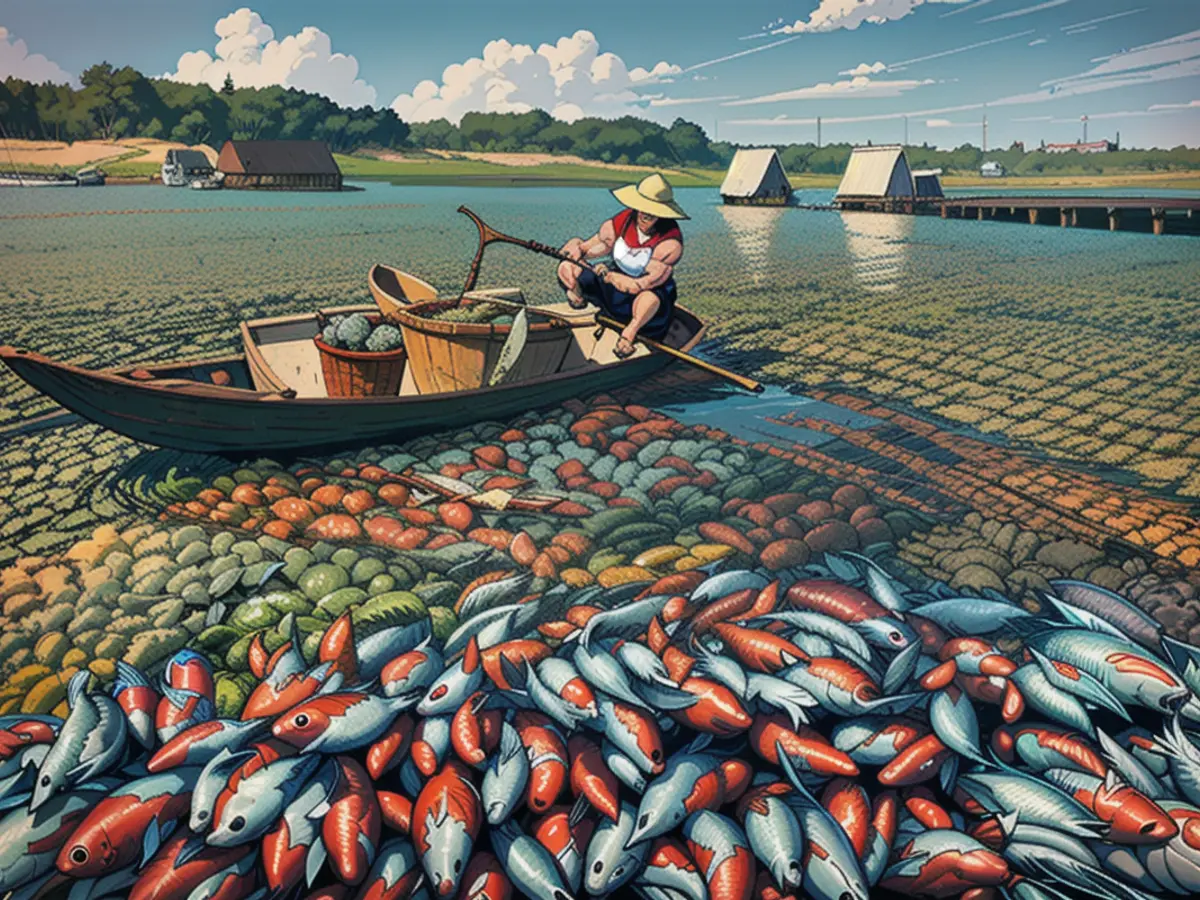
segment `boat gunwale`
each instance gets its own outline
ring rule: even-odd
[[[484,398],[501,395],[527,387],[535,387],[587,376],[594,372],[642,363],[656,354],[630,358],[602,364],[594,363],[522,381],[465,390],[406,396],[331,397],[288,397],[281,391],[266,391],[205,383],[188,379],[171,379],[172,383],[132,380],[127,374],[138,369],[154,372],[189,366],[198,367],[241,362],[249,367],[249,354],[235,354],[189,361],[151,368],[135,365],[120,368],[92,369],[55,359],[35,351],[4,345],[0,349],[0,360],[17,359],[40,366],[62,370],[78,378],[117,385],[131,392],[147,391],[156,396],[181,397],[237,403],[286,403],[309,407],[335,407],[406,406],[440,402],[453,398]],[[684,306],[676,306],[676,311],[698,326],[679,349],[687,353],[702,340],[708,325]],[[290,324],[316,318],[316,312],[242,322],[243,329],[271,324]],[[666,357],[664,364],[673,361]]]

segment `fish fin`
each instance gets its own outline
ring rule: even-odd
[[[920,641],[915,641],[895,656],[889,664],[883,678],[882,689],[885,695],[891,695],[912,676],[919,661],[923,646]]]
[[[24,805],[29,801],[32,796],[32,792],[24,792],[0,798],[0,812]]]
[[[581,822],[587,814],[591,806],[590,802],[585,794],[581,793],[574,803],[568,815],[568,821],[569,827],[573,828]]]
[[[497,760],[497,769],[500,761],[508,761],[525,752],[519,733],[515,727],[506,719],[501,726],[501,733],[499,745],[499,752],[493,759]]]
[[[686,753],[697,753],[707,748],[712,742],[713,736],[708,733],[699,733],[686,747],[683,752]]]
[[[837,553],[826,552],[824,556],[824,563],[837,580],[845,582],[857,581],[862,577],[857,567]]]
[[[501,673],[510,686],[514,689],[520,691],[524,691],[526,684],[526,673],[518,666],[506,657],[504,653],[500,653],[498,657]]]
[[[942,765],[939,770],[939,783],[943,791],[948,795],[952,793],[952,789],[956,780],[960,766],[960,757],[956,754],[952,754]]]
[[[73,710],[77,704],[86,692],[87,685],[91,675],[90,670],[85,669],[73,675],[68,684],[67,697],[68,707]]]
[[[141,670],[128,663],[123,660],[117,660],[115,666],[118,678],[118,683],[123,687],[130,687],[134,686],[145,687],[152,686]]]
[[[173,868],[177,870],[191,860],[205,849],[206,845],[204,836],[197,834],[188,839],[177,853],[174,861]]]
[[[1127,635],[1109,622],[1089,611],[1068,602],[1052,594],[1043,592],[1041,596],[1043,600],[1051,605],[1068,624],[1086,629],[1090,631],[1127,639]]]
[[[342,688],[344,680],[344,674],[340,671],[331,671],[316,692],[316,696],[324,695],[337,692]]]
[[[328,853],[322,837],[318,836],[310,847],[306,856],[305,867],[306,886],[311,887],[325,862]]]
[[[98,879],[93,877],[81,879],[74,881],[67,896],[67,900],[90,900],[94,886],[96,886]]]
[[[152,818],[145,831],[142,838],[142,854],[139,868],[144,867],[151,858],[156,854],[165,836],[159,826],[157,818]]]

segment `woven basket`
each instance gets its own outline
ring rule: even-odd
[[[331,347],[322,340],[319,335],[314,338],[314,343],[318,349],[327,395],[336,397],[398,396],[407,357],[407,350],[403,347],[396,350],[384,352],[358,352]],[[378,315],[368,315],[368,319],[374,328],[383,318]]]

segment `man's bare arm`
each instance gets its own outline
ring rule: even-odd
[[[616,235],[611,220],[607,220],[600,228],[598,233],[587,239],[573,238],[562,247],[562,251],[574,259],[595,258],[609,255],[616,240]]]

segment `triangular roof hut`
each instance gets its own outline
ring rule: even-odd
[[[914,192],[913,179],[902,145],[880,145],[854,148],[834,202],[850,200],[878,200],[911,199]]]
[[[773,148],[739,149],[735,155],[720,189],[724,201],[728,204],[785,205],[790,199],[792,189],[777,151]]]

